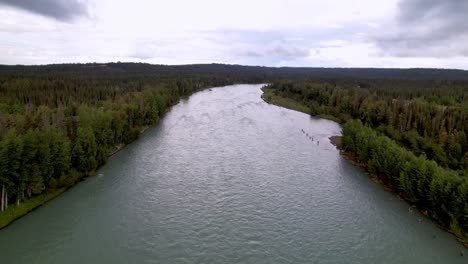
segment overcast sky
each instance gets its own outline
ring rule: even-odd
[[[328,0],[324,1],[302,0],[170,0],[164,1],[130,0],[0,0],[0,64],[40,64],[82,62],[132,61],[159,64],[220,63],[275,66],[346,67],[399,67],[468,68],[468,0]]]

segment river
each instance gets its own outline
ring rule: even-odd
[[[450,235],[378,185],[340,156],[338,151],[328,142],[328,136],[340,134],[340,126],[332,121],[313,118],[305,114],[267,104],[261,98],[261,85],[235,85],[198,92],[173,107],[156,126],[147,130],[141,138],[113,156],[98,172],[98,176],[88,178],[57,198],[0,231],[0,263],[269,263],[412,263],[468,263],[467,255],[461,256],[464,247]],[[313,142],[305,133],[315,138]]]

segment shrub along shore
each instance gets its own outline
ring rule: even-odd
[[[49,201],[57,197],[69,189],[76,185],[79,181],[83,180],[88,176],[94,176],[96,172],[90,172],[89,174],[83,175],[78,178],[72,183],[66,186],[53,188],[55,189],[50,188],[46,191],[36,196],[24,200],[24,202],[18,204],[14,203],[6,207],[4,211],[0,212],[0,229],[4,228],[23,216],[43,205]],[[110,154],[109,152],[108,158],[115,154],[124,148],[126,145],[122,144],[118,144],[115,148]],[[148,127],[146,127],[141,130],[140,134],[144,133]]]
[[[59,194],[96,171],[112,153],[136,139],[143,129],[156,123],[166,111],[183,97],[205,88],[236,83],[259,83],[272,82],[265,90],[264,99],[279,105],[343,123],[353,119],[360,120],[363,125],[354,122],[347,131],[359,139],[364,132],[367,147],[354,145],[348,139],[347,151],[356,153],[356,157],[375,173],[400,191],[405,191],[404,197],[418,206],[455,233],[466,234],[468,229],[468,198],[466,193],[468,173],[468,76],[466,71],[429,69],[361,69],[275,68],[217,64],[170,66],[135,63],[89,63],[34,66],[12,66],[0,65],[0,223],[7,223]],[[391,175],[380,167],[389,165],[373,152],[375,141],[378,147],[398,145],[408,160],[391,160],[399,166]],[[274,81],[287,78],[294,81]],[[401,151],[393,146],[392,151]]]
[[[0,228],[7,226],[11,222],[59,195],[87,176],[92,176],[108,157],[135,140],[147,128],[157,123],[163,114],[180,99],[205,88],[232,84],[233,80],[224,77],[206,76],[197,76],[178,78],[157,78],[152,75],[119,73],[113,74],[104,74],[97,76],[90,76],[78,74],[65,75],[43,74],[22,74],[0,75]]]
[[[425,154],[417,155],[383,133],[366,125],[360,119],[344,118],[342,114],[337,117],[327,119],[337,120],[343,124],[342,136],[335,136],[330,138],[331,142],[338,147],[343,155],[355,165],[364,169],[373,180],[383,185],[387,191],[388,190],[407,202],[438,223],[441,228],[455,235],[464,245],[468,248],[468,181],[464,174],[448,168],[443,168],[433,160],[429,160]],[[275,92],[274,88],[265,87],[262,98],[268,102],[288,108],[310,114],[311,110],[306,100],[300,101],[293,95]]]

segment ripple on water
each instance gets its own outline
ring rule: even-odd
[[[340,126],[332,121],[313,118],[305,114],[266,104],[261,98],[260,85],[237,85],[197,93],[172,108],[156,127],[148,129],[139,140],[112,156],[103,168],[98,171],[98,177],[89,178],[61,196],[0,232],[0,263],[269,263],[467,263],[466,257],[460,257],[461,245],[416,212],[409,214],[407,205],[386,192],[360,171],[341,158],[338,152],[328,141],[329,135],[340,135]],[[301,128],[314,138],[314,143],[302,133]]]

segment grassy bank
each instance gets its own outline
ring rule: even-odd
[[[70,174],[71,181],[66,183],[65,187],[61,187],[54,190],[48,191],[39,195],[23,201],[18,205],[15,203],[9,204],[7,209],[0,213],[0,229],[6,227],[16,220],[48,202],[74,186],[82,180],[89,176],[93,176],[96,175],[96,170],[104,164],[105,160],[104,163],[99,165],[95,170],[89,172],[84,174],[75,172]],[[137,136],[133,141],[127,144],[123,143],[116,145],[114,150],[107,155],[107,159],[123,149],[129,144],[138,139]],[[139,128],[140,130],[139,135],[143,134],[151,126],[143,126]],[[178,102],[173,105],[169,106],[165,109],[163,114],[167,113]],[[153,126],[159,123],[159,118],[153,125]]]
[[[262,95],[262,99],[268,103],[280,106],[286,108],[301,112],[308,114],[310,114],[310,108],[303,104],[292,99],[279,96],[275,95],[273,90],[263,87],[262,89],[263,93]]]
[[[274,94],[274,90],[263,87],[262,89],[263,93],[262,95],[262,99],[268,103],[286,108],[297,111],[302,112],[306,114],[311,114],[311,109],[306,105],[293,99],[280,96]],[[341,124],[341,120],[333,116],[324,114],[320,114],[313,117],[331,120],[336,122]]]
[[[56,190],[39,195],[27,200],[23,202],[19,205],[13,204],[9,205],[7,210],[0,212],[0,229],[7,226],[17,219],[23,216],[37,208],[41,206],[52,199],[63,193],[67,188],[61,188]]]
[[[74,186],[86,177],[95,175],[97,171],[91,171],[85,175],[76,173],[70,175],[73,179],[71,182],[67,183],[65,187],[61,187],[54,190],[48,191],[44,193],[21,202],[19,206],[15,203],[9,204],[7,209],[0,213],[0,229],[6,227],[16,220],[43,205],[49,201],[55,198],[70,188]],[[127,145],[125,144],[119,144],[108,156],[108,158],[120,151]],[[148,128],[146,127],[142,129],[141,134]]]
[[[370,179],[382,186],[385,190],[397,196],[400,200],[405,201],[411,206],[417,209],[416,204],[407,199],[405,194],[400,192],[395,188],[384,181],[378,176],[368,172],[368,166],[365,164],[357,162],[356,157],[351,153],[343,152],[342,147],[342,136],[333,136],[329,138],[331,143],[335,145],[340,151],[344,158],[350,161],[353,165],[362,169]],[[301,104],[293,99],[283,98],[274,94],[272,90],[263,88],[264,93],[262,97],[267,102],[283,107],[302,112],[306,113],[308,112],[301,110],[303,111],[297,109],[300,108],[304,109],[304,105],[300,106]],[[468,248],[468,238],[460,229],[457,225],[453,225],[445,226],[440,223],[437,218],[436,218],[425,210],[420,210],[420,212],[436,223],[441,229],[450,233],[454,235],[464,246]]]

